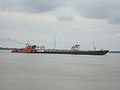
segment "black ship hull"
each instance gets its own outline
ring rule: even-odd
[[[103,55],[107,54],[109,50],[100,50],[96,51],[51,51],[37,52],[29,52],[31,53],[35,53],[48,54],[66,54],[79,55]]]

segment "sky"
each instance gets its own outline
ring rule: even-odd
[[[93,47],[93,40],[95,45],[98,49],[104,48],[102,49],[116,50],[120,50],[120,0],[0,0],[0,47],[24,47],[24,44],[28,42],[32,44],[40,45],[44,45],[48,48],[54,48],[54,40],[56,37],[56,47],[59,48],[69,48],[73,45],[76,44],[80,44],[81,49],[92,49]]]

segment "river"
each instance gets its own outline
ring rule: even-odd
[[[6,51],[0,50],[0,90],[120,90],[120,54],[116,54],[108,53],[109,54],[103,56],[77,55],[71,55],[43,54],[34,54],[14,53],[10,53],[10,51]]]

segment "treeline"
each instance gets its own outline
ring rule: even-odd
[[[120,51],[109,51],[109,53],[120,53]]]
[[[12,50],[14,48],[9,48],[7,47],[3,48],[5,47],[0,47],[0,50]]]

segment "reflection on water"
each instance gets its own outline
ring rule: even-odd
[[[119,90],[120,88],[120,54],[108,54],[104,56],[96,56],[78,55],[68,55],[40,54],[25,54],[15,53],[11,53],[7,51],[0,51],[0,90]]]

